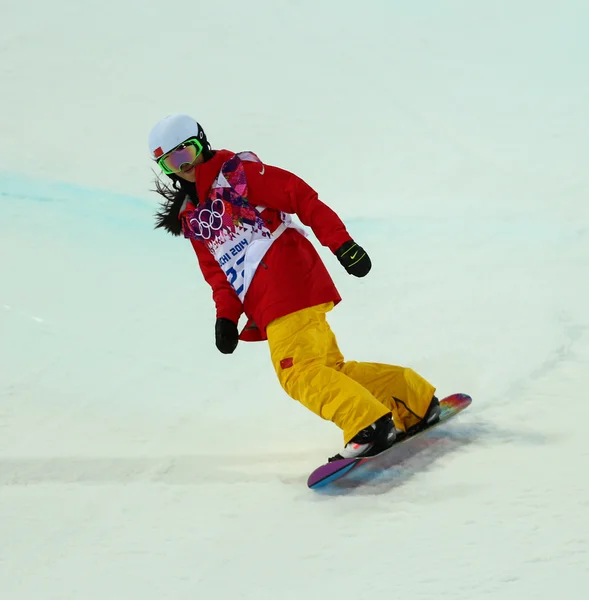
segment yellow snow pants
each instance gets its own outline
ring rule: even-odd
[[[304,309],[279,318],[271,322],[266,329],[272,362],[282,387],[288,395],[322,418],[331,421],[343,430],[344,444],[348,443],[358,432],[386,414],[392,414],[397,429],[405,430],[420,421],[424,416],[434,395],[435,387],[409,368],[378,363],[345,361],[338,347],[335,336],[326,320],[326,315],[333,307],[333,302]]]

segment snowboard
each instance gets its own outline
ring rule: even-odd
[[[338,460],[321,465],[310,474],[307,483],[309,488],[314,489],[324,487],[348,474],[353,470],[357,469],[368,462],[387,455],[387,463],[394,464],[394,453],[398,453],[401,461],[405,453],[401,451],[404,444],[443,424],[457,415],[469,406],[472,402],[472,398],[468,394],[457,393],[440,400],[440,418],[437,423],[411,436],[405,437],[380,453],[373,456]]]

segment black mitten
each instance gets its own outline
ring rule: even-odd
[[[359,277],[363,277],[368,274],[371,268],[371,261],[368,255],[362,247],[357,244],[352,240],[350,240],[342,245],[336,252],[335,254],[339,261],[349,274]]]
[[[238,344],[239,334],[237,326],[233,321],[225,318],[217,318],[215,325],[215,339],[216,345],[219,351],[224,354],[229,354],[233,353]]]

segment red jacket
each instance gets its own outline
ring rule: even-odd
[[[289,228],[273,243],[256,272],[242,304],[219,264],[203,242],[191,240],[203,274],[212,289],[217,318],[227,318],[237,323],[243,312],[249,319],[239,338],[248,342],[266,339],[265,329],[270,322],[280,317],[305,308],[328,302],[339,303],[341,298],[326,268],[312,243],[297,231]],[[255,206],[261,206],[296,215],[303,224],[311,228],[320,243],[334,252],[343,244],[351,239],[344,225],[335,212],[319,200],[317,193],[306,183],[294,174],[280,168],[256,162],[244,162],[249,192],[248,201]],[[197,192],[201,202],[206,201],[210,189],[222,166],[234,153],[227,150],[218,150],[211,160],[195,166]]]

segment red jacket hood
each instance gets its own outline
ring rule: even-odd
[[[198,164],[195,168],[196,185],[198,197],[200,202],[205,202],[212,184],[219,173],[223,164],[232,157],[235,153],[225,149],[216,151],[214,156],[208,161]]]

